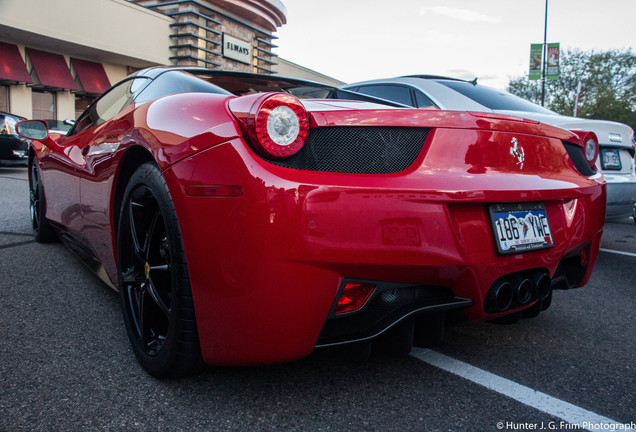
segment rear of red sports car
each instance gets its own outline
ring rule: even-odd
[[[592,138],[523,119],[480,113],[418,110],[388,107],[369,97],[298,80],[191,68],[150,68],[122,80],[89,107],[65,136],[49,135],[45,122],[34,120],[18,123],[18,132],[34,141],[29,151],[29,184],[32,226],[36,241],[64,240],[107,284],[119,290],[126,329],[135,355],[148,372],[159,377],[185,375],[197,371],[202,359],[211,364],[251,364],[279,362],[302,358],[318,347],[354,343],[367,349],[371,342],[405,353],[415,344],[427,347],[441,340],[445,314],[462,314],[472,320],[511,320],[535,316],[550,306],[553,290],[582,286],[588,281],[596,259],[605,215],[605,182],[594,169],[595,155],[582,149]]]
[[[480,320],[536,314],[550,305],[552,289],[577,287],[587,283],[594,265],[602,232],[605,204],[605,183],[585,159],[579,139],[563,130],[515,118],[494,118],[477,113],[380,109],[363,102],[299,101],[279,94],[228,98],[226,108],[240,135],[177,162],[163,172],[180,222],[190,278],[203,359],[210,364],[248,364],[278,362],[301,358],[317,347],[369,340],[397,329],[420,332],[433,331],[419,324],[446,311],[462,310],[469,319]],[[298,131],[286,142],[290,120]]]

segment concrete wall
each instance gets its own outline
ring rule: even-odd
[[[112,86],[113,85],[125,78],[128,74],[127,68],[122,66],[109,64],[107,63],[103,63],[104,69],[109,80]]]
[[[170,50],[171,18],[124,0],[2,0],[0,8],[0,40],[61,53],[72,53],[81,58],[125,64],[140,67],[159,64],[169,64]]]
[[[73,94],[69,91],[65,91],[63,92],[57,92],[57,101],[56,99],[57,110],[56,115],[58,120],[75,119],[75,98]]]
[[[9,87],[9,100],[10,112],[17,115],[27,118],[32,118],[32,104],[31,89],[25,85],[15,85]]]
[[[115,84],[128,75],[129,67],[141,67],[170,64],[170,39],[172,18],[124,0],[0,0],[0,40],[17,45],[24,60],[25,46],[63,55],[69,67],[71,56],[102,63],[111,84]],[[9,104],[11,112],[28,118],[32,118],[32,105],[31,88],[23,84],[9,85]],[[56,93],[57,119],[75,118],[75,95],[69,91],[60,91]],[[26,68],[31,69],[28,59]]]

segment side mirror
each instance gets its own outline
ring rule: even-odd
[[[24,120],[16,123],[16,130],[18,134],[25,138],[33,140],[45,140],[48,136],[48,127],[45,121],[39,120]]]
[[[59,152],[63,152],[63,147],[59,145],[56,141],[49,137],[48,126],[46,122],[42,120],[24,120],[16,123],[16,132],[21,136],[28,139],[33,140],[41,141],[45,146],[49,147],[52,151]]]

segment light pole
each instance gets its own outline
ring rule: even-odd
[[[544,107],[545,95],[545,84],[546,74],[547,52],[547,24],[548,4],[548,0],[546,0],[545,13],[544,39],[543,44],[542,67],[541,81],[542,81],[541,104]]]

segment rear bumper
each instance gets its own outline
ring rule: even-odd
[[[280,362],[305,357],[316,347],[370,338],[411,314],[427,310],[464,307],[467,316],[474,320],[489,319],[531,306],[532,302],[500,313],[487,313],[484,305],[488,291],[499,278],[536,268],[554,276],[563,258],[588,247],[589,253],[584,273],[574,284],[583,285],[589,278],[599,246],[605,212],[605,185],[601,180],[572,176],[565,181],[535,178],[527,185],[503,174],[488,187],[478,184],[479,176],[411,170],[389,175],[360,175],[308,172],[276,167],[253,155],[240,139],[212,148],[173,166],[164,173],[174,201],[186,251],[203,357],[210,364],[247,364]],[[555,243],[553,248],[506,256],[498,254],[488,212],[491,203],[541,200],[545,205]],[[372,328],[352,335],[324,330],[334,324],[333,308],[344,280],[370,280],[379,282],[378,298],[395,287],[411,289],[413,301]],[[222,197],[188,196],[186,189],[193,185],[239,185],[242,196]],[[477,186],[461,188],[461,183]]]
[[[636,176],[632,175],[615,175],[604,173],[607,183],[607,218],[626,217],[633,214],[633,207],[636,200]]]

